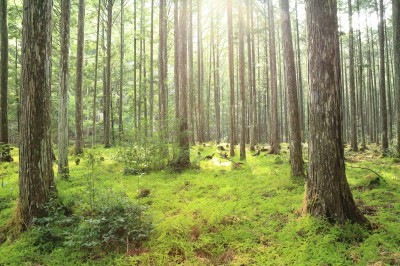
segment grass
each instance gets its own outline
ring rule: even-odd
[[[346,165],[366,167],[377,172],[386,180],[375,186],[369,185],[375,174],[365,169],[347,167],[347,177],[357,203],[376,228],[370,232],[360,226],[351,224],[332,226],[326,221],[300,215],[304,191],[304,181],[291,179],[287,146],[283,143],[283,150],[280,156],[264,155],[253,157],[249,154],[244,165],[234,169],[217,155],[213,160],[201,160],[199,168],[178,173],[168,170],[136,176],[123,176],[124,167],[113,159],[118,150],[94,149],[106,159],[94,168],[94,190],[88,189],[88,175],[90,171],[83,158],[77,166],[73,157],[70,161],[71,181],[56,180],[59,196],[63,202],[74,202],[73,212],[78,213],[88,209],[90,195],[89,191],[95,191],[95,203],[100,204],[106,201],[111,190],[117,195],[124,195],[141,204],[146,205],[154,223],[154,229],[149,240],[140,247],[131,247],[118,253],[102,251],[89,253],[63,245],[58,245],[48,250],[42,250],[35,242],[34,230],[23,233],[17,240],[9,240],[0,246],[0,265],[213,265],[400,265],[400,231],[398,226],[400,221],[400,163],[390,158],[381,158],[377,148],[372,146],[363,153],[346,152]],[[5,224],[12,216],[18,194],[18,162],[13,162],[5,169],[0,165],[0,173],[6,172],[4,187],[0,188],[0,226]],[[215,153],[216,147],[192,147],[192,157],[195,161],[199,148],[202,157]],[[139,188],[151,190],[147,198],[137,198]],[[13,157],[18,159],[17,150],[13,150]]]

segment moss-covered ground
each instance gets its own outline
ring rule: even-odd
[[[371,146],[366,152],[354,153],[346,151],[347,177],[357,203],[373,225],[374,229],[369,231],[361,226],[352,224],[332,225],[325,221],[301,215],[302,202],[304,194],[304,181],[291,179],[287,147],[283,144],[283,150],[280,156],[262,154],[256,158],[249,153],[243,165],[234,166],[217,154],[216,146],[210,145],[206,147],[192,147],[192,159],[199,162],[200,167],[177,173],[168,169],[141,175],[124,176],[124,166],[113,159],[118,149],[94,149],[105,159],[93,168],[93,183],[88,181],[92,169],[86,165],[84,157],[77,166],[74,157],[70,158],[71,181],[56,180],[59,196],[64,203],[72,202],[73,212],[78,213],[83,209],[88,209],[90,195],[94,196],[94,204],[105,204],[109,195],[124,195],[141,204],[148,206],[147,212],[152,218],[154,228],[149,240],[143,243],[141,247],[128,247],[118,252],[97,251],[89,253],[83,249],[72,248],[64,244],[56,244],[47,250],[39,245],[33,230],[23,233],[16,239],[10,238],[0,246],[0,265],[219,265],[400,265],[400,165],[398,160],[391,158],[381,158],[378,148]],[[0,165],[2,184],[0,188],[0,226],[6,224],[13,215],[18,195],[18,156],[15,148],[13,152],[14,162]],[[148,197],[137,199],[138,189],[150,189]],[[379,173],[384,180],[372,182],[376,176],[370,170],[352,167],[367,167]],[[215,152],[214,160],[198,160]]]

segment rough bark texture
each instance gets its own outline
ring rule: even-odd
[[[198,26],[198,142],[203,144],[204,140],[204,109],[203,104],[204,106],[203,99],[203,84],[204,78],[203,63],[202,40],[202,33],[201,10],[201,0],[197,0],[197,8],[198,12],[197,16]]]
[[[289,4],[288,0],[280,0],[280,4],[281,16],[280,15],[281,22],[282,44],[283,48],[285,72],[286,74],[287,100],[289,115],[290,146],[291,175],[295,177],[304,177],[301,140],[301,128],[299,118],[299,112],[296,81],[296,75],[292,37],[291,32],[291,26],[289,10]]]
[[[179,142],[180,150],[178,166],[182,167],[186,167],[190,165],[190,156],[189,141],[188,132],[187,99],[187,8],[187,0],[181,0],[180,2],[181,8],[179,22],[179,97]]]
[[[85,0],[79,0],[78,28],[77,53],[76,79],[77,78],[76,84],[75,107],[75,119],[76,129],[75,152],[76,155],[83,153],[83,149],[84,145],[83,140],[83,95],[82,91],[83,81],[83,68],[84,46],[84,36],[85,14]]]
[[[179,57],[179,29],[178,31],[179,25],[179,3],[178,5],[179,0],[174,0],[174,77],[175,99],[175,115],[176,119],[179,119],[179,98],[180,100],[179,93],[179,76],[180,78],[179,71],[179,62],[180,64]]]
[[[92,120],[93,118],[92,125],[92,148],[95,144],[96,138],[96,128],[97,102],[97,87],[98,67],[99,47],[99,40],[100,24],[101,0],[99,0],[98,5],[97,24],[96,41],[96,45],[95,66],[95,74],[94,81],[93,102],[93,109]]]
[[[394,72],[395,84],[396,105],[397,123],[397,150],[400,155],[400,0],[392,0],[393,22],[393,44],[394,62],[395,74]]]
[[[167,19],[166,0],[160,0],[159,17],[160,17],[159,22],[159,71],[159,125],[161,137],[164,141],[167,137]]]
[[[119,138],[122,143],[123,135],[123,97],[124,75],[124,0],[121,0],[121,12],[120,16],[121,20],[120,45],[120,71],[119,102],[118,124],[119,126],[118,130],[119,132]]]
[[[188,113],[189,118],[188,122],[190,143],[191,145],[195,145],[195,136],[194,132],[195,128],[194,111],[194,104],[195,100],[194,95],[194,72],[193,67],[194,69],[193,48],[193,0],[189,0],[189,17],[188,40],[188,45],[189,67],[189,115]]]
[[[239,12],[239,25],[238,23],[239,29],[239,82],[240,90],[241,110],[240,135],[241,133],[240,146],[240,159],[245,161],[246,157],[246,152],[245,148],[246,140],[246,111],[245,78],[245,66],[244,43],[244,21],[242,12]],[[238,6],[241,7],[241,5]]]
[[[68,154],[68,107],[69,97],[68,99],[69,81],[69,50],[70,42],[69,44],[70,36],[70,12],[71,4],[70,0],[61,0],[61,9],[60,38],[60,83],[59,102],[58,125],[58,176],[64,179],[69,179]]]
[[[23,7],[22,65],[22,82],[20,95],[21,105],[20,127],[19,174],[19,206],[20,220],[25,228],[30,225],[34,217],[41,217],[46,215],[45,205],[49,200],[51,190],[55,189],[52,159],[51,134],[51,72],[52,0],[24,0]]]
[[[151,3],[151,30],[150,51],[150,76],[149,107],[149,127],[150,135],[151,137],[153,133],[154,111],[154,0],[152,0]]]
[[[271,123],[271,127],[272,132],[271,137],[271,149],[270,153],[274,154],[278,154],[280,150],[279,135],[279,126],[278,107],[278,103],[277,80],[276,56],[275,39],[275,27],[273,6],[270,0],[268,0],[268,6],[269,28],[269,46],[270,62],[271,84],[271,116],[272,114]]]
[[[385,52],[384,41],[384,11],[383,0],[379,0],[379,8],[380,12],[379,14],[380,18],[379,25],[379,46],[380,66],[379,70],[380,70],[379,86],[380,96],[380,103],[382,134],[382,146],[383,152],[385,155],[388,148],[388,128],[387,109],[386,98],[385,75],[385,55],[384,50]]]
[[[228,17],[227,15],[228,25],[228,35],[229,57],[229,69],[230,91],[230,156],[234,156],[235,154],[234,150],[235,140],[236,125],[235,120],[235,101],[234,78],[234,58],[233,35],[233,30],[232,7],[232,0],[227,0],[227,9]]]
[[[345,175],[344,152],[342,140],[342,123],[340,85],[340,74],[337,5],[335,0],[330,1],[308,0],[306,4],[308,43],[309,87],[309,125],[310,129],[309,148],[309,173],[306,185],[306,192],[305,211],[314,216],[327,218],[332,222],[344,223],[347,219],[353,222],[366,223],[367,221],[356,206]]]
[[[357,130],[356,96],[355,91],[354,58],[354,41],[352,21],[352,4],[351,0],[348,0],[349,18],[349,58],[350,62],[349,67],[349,77],[350,91],[351,123],[351,147],[353,151],[358,151]]]
[[[0,142],[4,143],[8,143],[8,36],[7,13],[7,0],[0,0],[0,12],[1,16],[0,20],[0,38],[1,42],[0,71],[0,92],[1,98],[0,107],[1,111],[0,120]]]

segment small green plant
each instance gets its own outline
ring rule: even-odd
[[[9,144],[1,143],[0,144],[0,162],[12,162],[13,160],[12,156],[11,155],[11,150],[13,149]]]
[[[101,156],[94,150],[88,150],[85,154],[85,163],[89,170],[86,176],[87,180],[87,191],[89,195],[89,202],[91,210],[93,211],[95,203],[96,192],[94,171],[95,167],[95,166],[100,164],[102,160],[101,161]]]

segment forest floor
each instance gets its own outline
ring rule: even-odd
[[[255,158],[249,154],[243,166],[234,167],[226,160],[219,157],[215,146],[191,148],[194,158],[200,148],[202,156],[216,154],[213,160],[200,160],[198,169],[190,169],[180,173],[167,170],[135,176],[124,176],[124,166],[113,159],[118,149],[94,149],[105,158],[91,170],[83,158],[78,166],[70,157],[71,181],[56,180],[60,199],[65,203],[72,202],[72,211],[78,213],[90,204],[89,198],[93,198],[95,204],[107,204],[106,194],[115,197],[127,197],[133,201],[148,206],[147,213],[152,219],[154,227],[149,239],[140,247],[129,247],[119,252],[96,251],[70,247],[63,241],[48,243],[43,239],[38,239],[38,230],[31,230],[22,234],[16,240],[9,239],[0,246],[0,265],[220,265],[400,265],[400,161],[393,158],[381,158],[378,147],[372,146],[364,152],[354,153],[346,150],[347,177],[357,204],[375,226],[371,232],[356,224],[332,225],[328,222],[301,215],[301,211],[304,194],[304,181],[291,179],[287,145],[283,144],[282,155],[261,155]],[[18,194],[18,161],[17,148],[11,151],[16,162],[0,165],[0,175],[3,180],[0,190],[0,226],[4,225],[13,215]],[[148,197],[137,199],[138,187],[150,190]],[[383,176],[379,182],[371,171],[354,167],[368,167]]]

